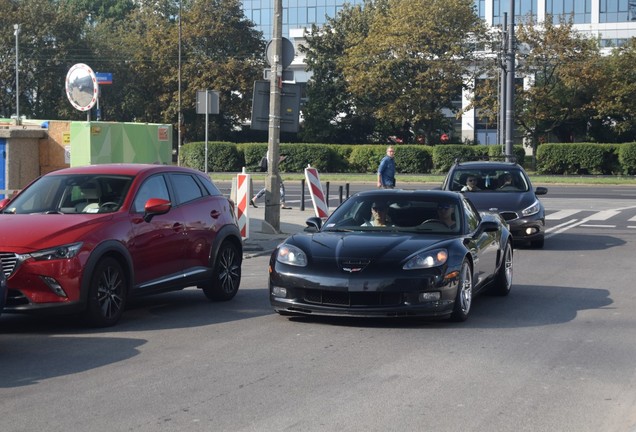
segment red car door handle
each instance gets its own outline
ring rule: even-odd
[[[221,216],[221,213],[217,210],[212,210],[210,214],[212,218],[216,219]]]

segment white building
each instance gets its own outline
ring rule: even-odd
[[[599,39],[601,47],[608,48],[619,46],[630,38],[636,36],[636,0],[515,0],[515,22],[519,22],[529,15],[537,22],[543,22],[549,14],[557,20],[559,16],[572,17],[575,30]],[[346,2],[351,5],[364,4],[363,0],[283,0],[283,36],[291,40],[295,46],[302,42],[305,30],[313,24],[320,25],[326,22],[325,16],[334,17]],[[257,28],[262,31],[266,40],[271,38],[273,23],[273,0],[243,0],[243,6],[246,16],[257,24]],[[463,138],[473,140],[483,144],[496,144],[496,130],[488,129],[486,125],[479,124],[474,111],[467,111],[457,126]],[[474,0],[476,9],[480,17],[490,26],[501,26],[504,14],[509,13],[510,0]],[[303,56],[296,49],[296,56],[290,67],[294,72],[294,81],[298,83],[307,83],[312,73],[305,71]],[[465,107],[469,99],[465,97],[462,103]]]

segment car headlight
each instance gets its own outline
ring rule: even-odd
[[[530,216],[539,212],[541,208],[540,202],[537,199],[533,204],[525,209],[521,212],[523,216]]]
[[[80,250],[83,243],[79,242],[71,244],[59,246],[53,248],[45,249],[27,254],[27,256],[39,261],[45,260],[68,259],[75,257]]]
[[[404,270],[420,269],[436,267],[446,263],[448,256],[448,251],[445,249],[437,249],[439,250],[421,252],[409,259],[403,267]]]
[[[277,261],[285,264],[303,267],[307,265],[307,257],[305,253],[299,248],[292,245],[285,244],[279,247],[276,257]]]

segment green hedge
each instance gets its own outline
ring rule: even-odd
[[[245,165],[244,157],[235,144],[227,142],[208,142],[208,172],[221,171],[240,171],[241,167]],[[180,165],[190,167],[201,171],[205,171],[205,142],[193,142],[182,146],[178,157]]]
[[[622,171],[619,159],[619,148],[624,145],[607,144],[579,143],[581,144],[544,144],[539,147],[537,153],[537,171],[544,174],[587,175],[603,175],[618,174]]]
[[[636,174],[636,143],[630,143],[628,144],[623,144],[619,146],[619,153],[618,157],[621,168],[622,174],[628,175],[632,175]]]
[[[619,174],[632,175],[636,174],[636,143],[618,144],[595,144],[591,143],[571,144],[548,144],[539,145],[537,153],[537,169],[541,174],[612,175]],[[301,172],[309,165],[323,172],[336,173],[375,173],[379,163],[386,153],[387,144],[346,145],[294,143],[280,144],[280,153],[289,156],[279,167],[281,172]],[[396,171],[403,174],[446,173],[458,157],[465,160],[478,157],[502,158],[501,146],[465,145],[439,145],[435,146],[394,144],[395,150]],[[235,144],[227,142],[208,142],[208,171],[229,172],[240,172],[244,166],[247,171],[258,171],[260,159],[266,154],[268,143],[249,143]],[[180,164],[204,171],[205,144],[200,141],[183,145],[179,157]],[[525,149],[520,145],[515,145],[512,149],[518,163],[524,165],[526,160]]]

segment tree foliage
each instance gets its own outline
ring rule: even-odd
[[[634,66],[636,62],[636,38],[632,38],[623,46],[613,50],[600,64],[599,68],[603,73],[604,78],[599,85],[597,95],[594,102],[595,114],[594,119],[603,126],[600,130],[607,131],[607,135],[595,137],[599,141],[619,142],[636,141],[636,97],[636,70]]]
[[[594,115],[594,102],[597,95],[596,90],[603,79],[602,71],[599,67],[601,58],[598,42],[575,31],[572,22],[561,19],[556,25],[550,16],[543,23],[538,24],[529,19],[516,27],[516,77],[519,78],[515,87],[515,123],[526,143],[532,147],[534,156],[538,145],[548,137],[564,142],[570,142],[576,139],[586,140],[587,123],[589,118]],[[475,104],[482,114],[494,120],[499,109],[497,85],[498,64],[493,62],[489,82],[481,88],[477,95]]]
[[[450,123],[446,112],[456,110],[452,102],[460,97],[462,89],[471,82],[475,48],[485,35],[484,24],[475,13],[473,1],[466,0],[384,0],[366,2],[363,8],[350,8],[344,10],[326,26],[312,31],[307,44],[307,61],[314,74],[310,87],[310,98],[306,126],[316,131],[329,130],[328,124],[350,127],[356,118],[362,123],[374,126],[379,133],[402,132],[406,127],[424,135],[430,140],[439,130],[449,130]]]
[[[0,0],[0,44],[6,49],[0,50],[0,116],[8,117],[15,112],[15,40],[12,31],[14,23],[21,23],[22,27],[19,37],[20,79],[20,113],[32,118],[51,119],[85,119],[86,114],[73,109],[65,95],[65,76],[74,63],[86,63],[95,71],[112,73],[113,84],[100,86],[100,107],[104,120],[173,123],[176,131],[179,107],[179,21],[181,21],[181,77],[182,111],[187,126],[185,140],[202,139],[204,125],[203,116],[196,114],[196,91],[208,89],[220,91],[220,116],[210,116],[212,138],[222,138],[242,120],[250,116],[253,81],[262,76],[265,48],[262,36],[244,16],[240,0]]]

